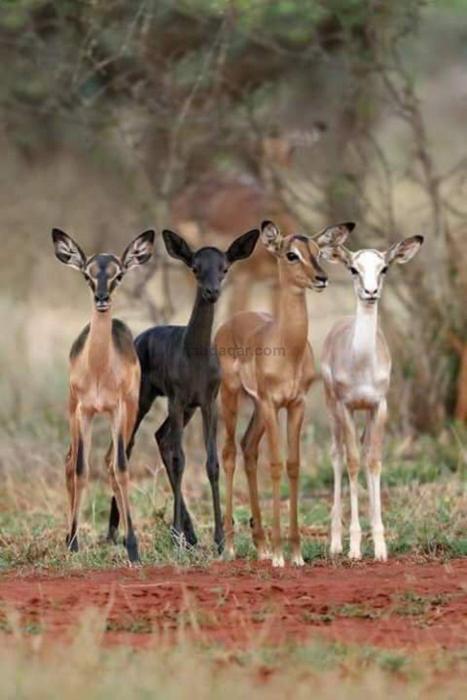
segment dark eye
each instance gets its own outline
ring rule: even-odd
[[[352,275],[358,275],[358,270],[355,268],[351,266],[349,269]]]
[[[292,252],[288,252],[286,255],[286,257],[290,262],[294,262],[299,260],[299,256],[296,253]]]
[[[386,274],[388,270],[388,266],[386,266],[382,268],[381,272],[382,274]]]

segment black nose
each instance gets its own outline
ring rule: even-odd
[[[105,303],[109,301],[110,299],[110,297],[108,293],[104,294],[95,294],[95,302],[98,303]]]
[[[203,296],[206,301],[213,302],[217,301],[219,297],[220,291],[218,288],[212,287],[205,287],[203,290]]]
[[[316,281],[324,284],[326,283],[328,279],[327,276],[323,275],[317,275],[316,277]]]
[[[369,295],[370,296],[375,296],[377,294],[378,290],[377,288],[373,290],[371,290],[365,289],[365,293]]]

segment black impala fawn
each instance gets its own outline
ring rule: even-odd
[[[219,465],[217,451],[217,418],[216,399],[220,384],[220,364],[211,343],[215,303],[220,295],[222,281],[232,263],[249,257],[253,252],[259,236],[259,230],[252,230],[235,239],[225,253],[214,247],[204,247],[194,252],[182,237],[166,229],[162,235],[169,255],[182,261],[191,269],[197,280],[197,293],[188,326],[161,326],[150,328],[137,337],[135,344],[142,370],[139,409],[128,451],[128,457],[131,452],[138,427],[157,397],[168,397],[168,416],[154,435],[174,494],[173,532],[178,542],[183,536],[188,544],[194,546],[197,540],[192,521],[182,495],[181,489],[185,460],[182,444],[183,431],[197,408],[201,408],[207,459],[206,468],[212,492],[215,524],[214,539],[220,554],[224,539],[219,492]],[[108,538],[116,542],[119,517],[116,501],[112,498]]]

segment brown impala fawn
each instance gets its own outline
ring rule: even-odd
[[[287,471],[290,487],[290,538],[293,564],[303,565],[298,524],[298,482],[300,463],[300,437],[303,420],[306,394],[315,376],[315,369],[312,351],[308,339],[308,317],[305,293],[308,287],[320,292],[327,286],[327,276],[318,264],[321,251],[343,243],[354,226],[351,222],[327,228],[313,239],[298,235],[283,236],[273,222],[267,221],[262,223],[261,240],[267,250],[276,257],[279,275],[279,293],[277,318],[265,313],[244,312],[238,314],[219,328],[215,341],[222,368],[221,399],[226,432],[223,460],[227,483],[225,522],[226,556],[234,557],[233,530],[233,482],[236,455],[235,434],[240,394],[251,396],[254,403],[254,412],[241,442],[248,484],[252,516],[252,535],[260,559],[269,558],[258,499],[257,466],[259,444],[264,432],[267,436],[273,492],[272,566],[284,566],[280,524],[280,482],[283,465],[280,446],[278,412],[282,407],[287,409],[287,438],[288,444]]]
[[[66,480],[70,507],[69,532],[66,539],[69,550],[78,551],[78,527],[80,503],[87,480],[92,420],[96,414],[106,414],[110,417],[112,432],[112,446],[106,458],[111,482],[125,531],[125,542],[130,562],[139,562],[138,544],[131,520],[128,492],[128,472],[126,449],[132,433],[138,409],[141,370],[130,330],[122,322],[111,318],[111,297],[127,271],[148,261],[152,254],[155,233],[147,230],[129,244],[121,258],[110,254],[100,254],[88,258],[70,236],[57,229],[53,229],[52,236],[57,258],[63,263],[81,272],[90,286],[94,301],[91,319],[72,346],[70,357],[69,398],[69,412],[71,443],[66,459]]]

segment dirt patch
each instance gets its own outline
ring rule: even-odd
[[[455,649],[467,644],[467,559],[438,563],[421,563],[404,559],[391,561],[385,564],[370,562],[346,565],[313,564],[299,570],[290,567],[275,571],[269,565],[252,562],[219,563],[206,568],[182,568],[168,567],[85,572],[64,576],[40,575],[4,575],[0,577],[0,632],[8,633],[8,610],[15,609],[19,612],[22,627],[27,631],[68,637],[87,608],[101,609],[105,622],[104,641],[110,643],[124,642],[140,646],[164,639],[175,640],[181,634],[210,643],[221,643],[231,647],[245,647],[304,640],[318,634],[330,640],[402,649],[441,647]]]

